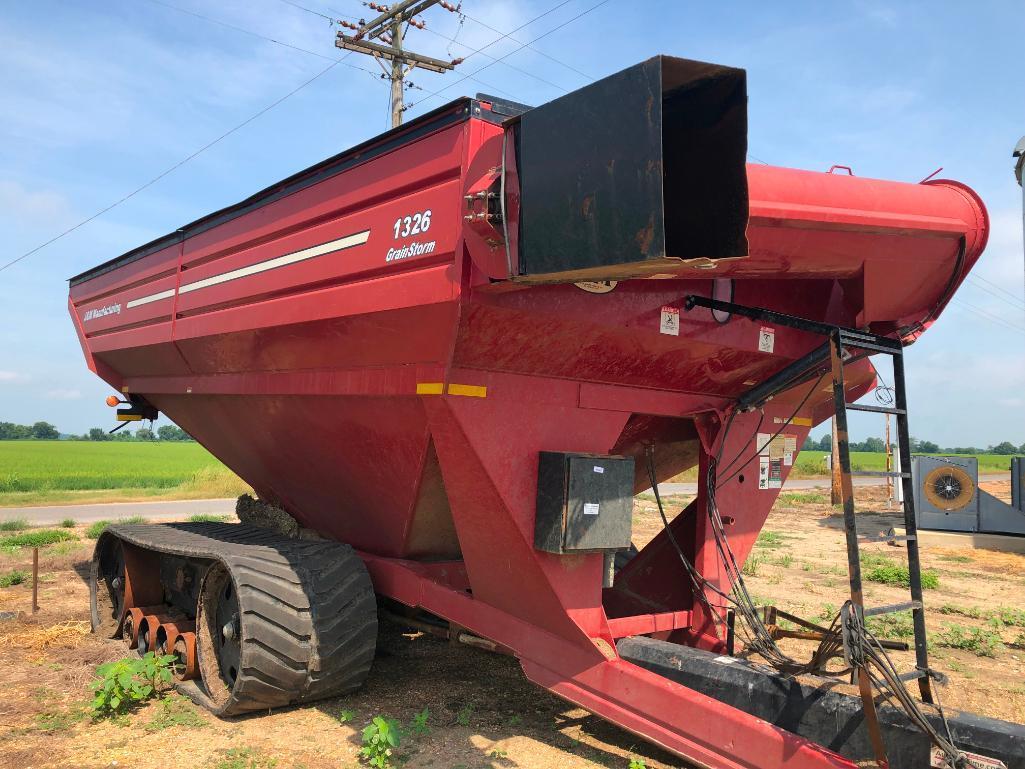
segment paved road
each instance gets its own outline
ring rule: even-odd
[[[235,513],[235,498],[219,499],[137,502],[7,508],[0,508],[0,521],[23,518],[36,525],[53,525],[67,518],[72,518],[80,523],[140,516],[152,521],[178,519],[201,513],[222,515]],[[792,479],[783,486],[788,491],[829,488],[830,482],[828,478]],[[666,483],[660,485],[660,492],[665,495],[675,494],[692,495],[697,493],[697,483]],[[882,479],[863,477],[853,479],[856,486],[883,486]],[[1009,473],[980,474],[980,482],[1009,480]]]
[[[7,508],[0,508],[0,520],[24,518],[34,525],[50,525],[58,523],[68,517],[80,522],[89,522],[141,516],[149,520],[159,520],[178,519],[201,513],[218,514],[233,514],[235,509],[235,498],[219,499],[135,502]]]
[[[830,478],[813,478],[811,479],[789,479],[783,486],[783,491],[793,491],[830,488]],[[697,493],[697,483],[665,483],[658,486],[661,494],[677,494],[692,495]],[[885,485],[885,478],[871,477],[856,477],[852,479],[854,486],[859,487]],[[1007,473],[1000,473],[980,474],[979,478],[980,482],[1003,481],[1009,480],[1011,475]]]

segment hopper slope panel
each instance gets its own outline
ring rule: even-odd
[[[419,540],[410,544],[415,512],[433,520],[436,531],[453,531],[438,522],[448,515],[442,495],[417,506],[421,478],[428,459],[428,437],[423,406],[418,397],[323,396],[319,397],[275,396],[152,395],[154,404],[173,419],[256,490],[260,497],[278,503],[304,525],[326,536],[381,555],[402,557],[414,546],[441,556],[458,553],[458,543],[437,537],[432,540],[419,533]]]

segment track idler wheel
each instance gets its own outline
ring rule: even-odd
[[[117,635],[125,605],[126,572],[124,552],[121,541],[109,536],[100,544],[91,564],[91,575],[90,586],[93,596],[92,631],[113,639]]]

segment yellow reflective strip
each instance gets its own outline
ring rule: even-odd
[[[803,426],[812,427],[812,419],[803,417],[794,417],[789,424],[797,426]]]
[[[448,387],[448,394],[484,398],[487,394],[487,386],[481,386],[458,384],[450,384]]]
[[[439,395],[443,393],[443,383],[439,382],[425,382],[416,384],[416,393],[419,395]]]
[[[118,422],[119,421],[127,422],[130,421],[142,421],[142,415],[126,414],[118,414],[116,418]]]

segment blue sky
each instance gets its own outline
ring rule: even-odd
[[[480,72],[476,81],[416,72],[413,115],[479,89],[536,105],[598,78],[660,52],[745,67],[749,76],[751,157],[768,163],[814,169],[847,164],[859,175],[917,181],[937,169],[976,188],[989,206],[993,227],[989,248],[974,274],[983,278],[963,287],[954,304],[908,355],[913,434],[949,445],[1025,441],[1025,304],[1023,299],[1021,193],[1012,176],[1011,148],[1025,131],[1020,2],[944,3],[634,3],[612,0],[523,49],[519,46],[572,19],[598,2],[464,0],[465,22],[437,7],[426,15],[431,32],[411,30],[408,44],[436,57],[468,56],[460,43],[479,48],[551,9],[556,9],[484,52],[505,59]],[[113,202],[316,75],[336,56],[330,22],[281,0],[56,2],[7,2],[0,24],[0,264],[18,256]],[[355,54],[276,107],[117,208],[0,274],[0,421],[49,420],[70,433],[110,423],[106,386],[87,371],[66,312],[66,278],[386,129],[388,92],[372,61]],[[296,1],[329,17],[371,15],[357,0]],[[311,51],[304,53],[186,13],[182,9]],[[859,419],[852,424],[855,438],[879,433],[878,422]],[[459,69],[465,75],[492,60],[475,53]],[[439,99],[428,94],[449,84]]]

